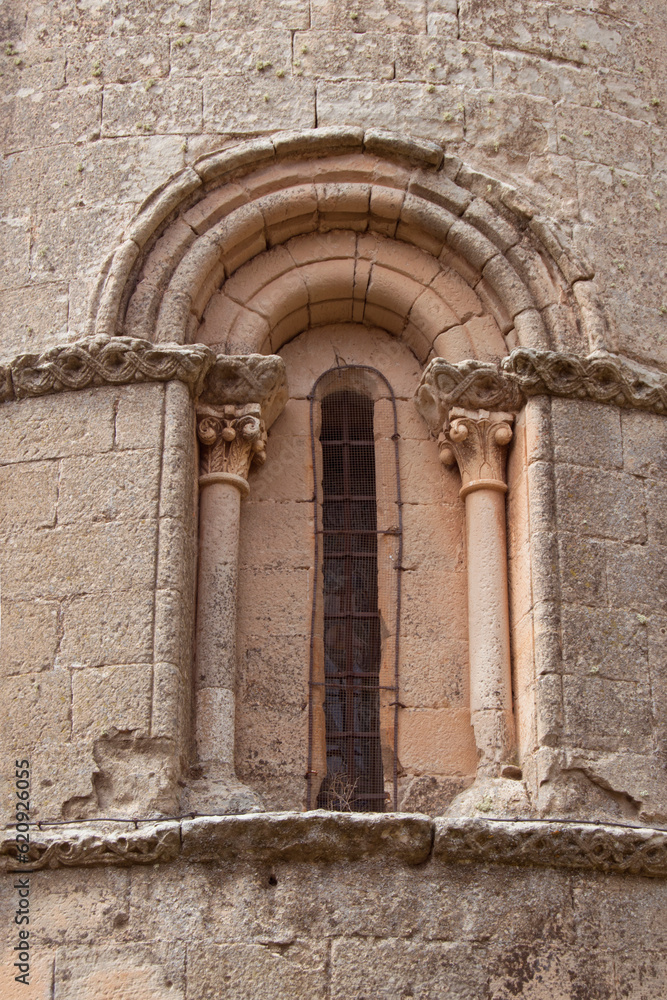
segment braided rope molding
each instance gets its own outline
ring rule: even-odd
[[[565,822],[516,821],[516,822],[465,819],[435,820],[435,835],[433,855],[443,861],[462,863],[466,862],[592,870],[600,872],[658,877],[667,877],[667,831],[651,828],[640,828]]]
[[[280,411],[288,395],[283,360],[273,355],[218,355],[205,345],[154,344],[148,341],[125,337],[97,337],[52,348],[40,354],[23,354],[0,366],[0,402],[97,387],[178,380],[188,385],[192,396],[210,401],[244,402],[250,399],[262,403],[270,401],[270,411],[265,418],[268,426]]]
[[[497,363],[468,360],[453,365],[441,358],[434,358],[425,369],[417,395],[431,425],[440,427],[451,406],[518,411],[529,396],[548,395],[585,400],[667,414],[667,374],[601,351],[588,356],[519,348]],[[129,337],[96,337],[52,348],[39,354],[23,354],[0,366],[0,402],[103,386],[179,380],[188,385],[194,397],[228,395],[232,381],[243,382],[243,399],[255,389],[265,396],[268,384],[275,380],[278,363],[272,355],[220,356],[204,345],[157,344]]]
[[[32,833],[28,865],[19,863],[11,829],[4,832],[0,846],[0,871],[9,872],[77,867],[120,866],[166,863],[180,859],[191,863],[233,860],[237,858],[270,861],[310,862],[355,861],[379,856],[418,866],[429,860],[449,864],[494,864],[590,871],[657,878],[667,878],[667,830],[562,821],[492,820],[485,818],[430,818],[422,815],[394,814],[384,815],[334,814],[319,810],[307,813],[266,813],[152,821],[129,831],[109,821],[97,830],[92,822]]]
[[[497,364],[470,360],[453,365],[441,358],[434,358],[425,369],[415,397],[419,408],[433,432],[437,435],[447,422],[450,409],[456,405],[467,408],[517,412],[529,396],[544,395],[586,400],[667,415],[667,375],[606,352],[597,352],[587,357],[563,353],[518,348]]]

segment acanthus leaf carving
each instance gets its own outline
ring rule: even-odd
[[[512,439],[513,414],[505,412],[490,412],[486,410],[469,410],[455,407],[450,412],[438,439],[440,459],[444,465],[458,464],[462,482],[461,496],[480,486],[506,492],[505,467],[506,447]]]
[[[200,477],[216,473],[227,473],[246,479],[252,463],[262,464],[266,458],[266,427],[263,419],[261,406],[255,402],[243,405],[227,404],[219,407],[199,406],[197,412],[197,432],[200,443]]]

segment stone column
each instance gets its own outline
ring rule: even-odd
[[[518,409],[522,401],[516,386],[493,365],[474,361],[451,365],[443,359],[434,359],[426,368],[416,395],[416,405],[438,441],[441,461],[447,465],[458,464],[462,481],[460,496],[465,500],[466,525],[469,655],[471,715],[479,757],[478,777],[497,778],[512,763],[514,750],[514,729],[512,701],[505,507],[505,470],[507,446],[512,438],[513,410]]]
[[[197,407],[197,434],[200,445],[200,515],[195,678],[195,738],[197,754],[197,776],[192,789],[192,805],[198,812],[237,813],[262,810],[263,806],[256,793],[236,779],[235,767],[236,614],[241,500],[251,492],[248,479],[252,465],[266,461],[267,424],[279,413],[286,399],[284,368],[281,358],[253,356],[246,358],[220,358]],[[264,379],[257,379],[258,369],[263,369]]]
[[[514,732],[512,703],[505,511],[505,469],[506,449],[512,437],[513,415],[509,413],[451,408],[448,425],[439,435],[440,459],[446,465],[458,464],[462,480],[460,495],[466,501],[466,530],[471,720],[479,755],[478,772],[496,776],[511,758],[514,746]]]

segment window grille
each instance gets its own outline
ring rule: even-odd
[[[388,800],[396,810],[397,782],[398,669],[402,536],[396,405],[392,388],[379,371],[365,366],[343,366],[326,371],[316,382],[311,395],[311,437],[314,479],[315,561],[309,675],[309,729],[307,805],[341,811],[383,812]]]

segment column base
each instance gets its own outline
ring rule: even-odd
[[[265,807],[259,795],[251,788],[240,781],[233,775],[226,775],[217,773],[198,778],[190,783],[188,797],[188,810],[200,815],[234,815],[265,812]]]
[[[531,818],[531,807],[526,785],[523,779],[500,776],[496,777],[479,773],[472,785],[455,797],[446,813],[447,817],[470,817],[506,819]],[[520,774],[519,769],[507,768]]]

